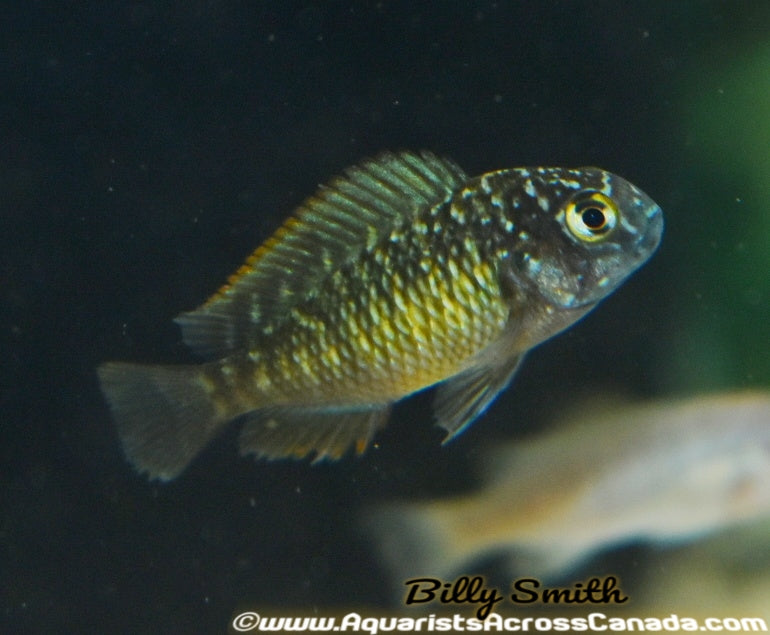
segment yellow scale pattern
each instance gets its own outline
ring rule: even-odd
[[[410,281],[396,273],[383,277],[379,284],[369,284],[368,295],[353,298],[346,290],[344,280],[338,282],[340,300],[336,314],[321,318],[302,314],[298,308],[293,311],[292,336],[275,348],[274,354],[260,359],[253,369],[253,381],[270,403],[302,405],[386,403],[443,380],[464,368],[464,362],[498,337],[508,320],[508,308],[503,301],[493,267],[483,261],[473,242],[467,241],[462,255],[444,261],[434,260]],[[382,261],[385,271],[391,270],[385,254],[376,252],[373,259]]]

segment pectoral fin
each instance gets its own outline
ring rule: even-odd
[[[288,457],[302,458],[312,452],[316,453],[313,463],[326,459],[337,460],[353,445],[357,454],[363,453],[377,429],[385,424],[391,407],[387,404],[376,405],[354,408],[327,408],[277,407],[265,409],[251,413],[241,432],[240,439],[240,454],[251,454],[269,459]]]
[[[481,415],[500,393],[508,386],[520,363],[522,356],[517,356],[501,364],[491,366],[485,365],[471,368],[447,380],[438,387],[433,406],[437,424],[449,433],[442,443],[447,443],[471,424],[477,417]]]

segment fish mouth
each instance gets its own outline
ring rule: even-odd
[[[647,229],[634,245],[634,252],[642,259],[639,264],[647,260],[658,248],[662,239],[665,224],[662,210],[657,204],[653,203],[647,207],[644,214],[649,221]]]

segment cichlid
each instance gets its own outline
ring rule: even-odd
[[[242,417],[241,452],[269,458],[293,456],[337,459],[352,445],[360,454],[386,419],[392,402],[441,381],[435,400],[435,417],[451,439],[473,421],[507,385],[525,352],[580,319],[650,257],[660,241],[663,227],[662,211],[650,198],[626,180],[597,168],[513,168],[469,177],[454,162],[426,153],[386,153],[352,168],[315,192],[202,307],[177,317],[185,343],[210,362],[200,365],[162,366],[109,362],[98,368],[101,387],[109,403],[128,459],[139,471],[162,480],[174,479],[229,420]]]
[[[474,564],[492,556],[502,556],[514,572],[540,577],[565,574],[596,552],[637,541],[667,544],[693,541],[705,535],[770,516],[770,392],[736,392],[622,406],[591,407],[569,415],[553,431],[534,439],[490,448],[482,460],[484,483],[477,492],[456,497],[412,503],[396,502],[369,511],[364,521],[379,545],[380,556],[398,584],[411,577],[427,575],[444,578],[473,570]]]

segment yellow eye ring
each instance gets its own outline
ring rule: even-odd
[[[617,206],[613,200],[600,192],[592,191],[579,194],[568,203],[565,212],[566,224],[571,233],[578,239],[585,242],[597,242],[603,240],[617,224],[619,217],[619,212]]]

